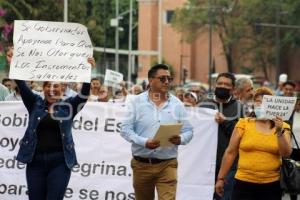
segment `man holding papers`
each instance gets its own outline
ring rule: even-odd
[[[138,95],[128,105],[128,111],[127,118],[123,121],[121,131],[121,136],[132,143],[132,151],[133,157],[131,164],[133,171],[133,185],[135,192],[136,200],[154,200],[155,192],[155,187],[157,190],[159,200],[175,200],[176,196],[177,176],[177,163],[178,145],[185,145],[192,139],[193,133],[193,129],[187,119],[187,115],[184,107],[180,100],[168,92],[171,83],[173,79],[170,75],[169,66],[162,64],[157,64],[150,69],[148,73],[149,85],[149,90]],[[169,135],[169,137],[164,137],[164,134]]]

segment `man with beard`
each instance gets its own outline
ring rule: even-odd
[[[203,107],[218,110],[215,117],[215,121],[219,124],[218,131],[218,140],[216,162],[216,172],[215,170],[216,178],[219,171],[223,155],[229,143],[230,138],[235,125],[240,117],[242,117],[243,110],[242,105],[239,101],[234,98],[233,94],[235,87],[235,82],[236,80],[234,75],[230,73],[222,73],[217,76],[215,87],[215,94],[213,98],[205,101],[200,104],[200,107]],[[214,200],[227,200],[231,199],[231,195],[233,188],[234,181],[234,177],[236,170],[236,164],[234,164],[228,174],[223,181],[225,182],[224,191],[224,196],[222,197],[215,195]]]
[[[245,115],[248,116],[253,112],[253,96],[254,92],[253,87],[253,83],[251,79],[244,77],[242,78],[238,78],[240,79],[236,80],[235,89],[235,97],[244,105]]]

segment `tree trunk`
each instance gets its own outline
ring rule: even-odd
[[[228,71],[228,72],[233,73],[233,58],[232,51],[232,47],[228,46],[225,50],[225,54],[228,68],[227,67]]]

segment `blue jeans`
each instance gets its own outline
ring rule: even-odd
[[[218,196],[215,192],[214,199],[217,200],[231,200],[231,196],[232,196],[233,189],[235,182],[234,175],[235,177],[236,170],[231,170],[231,172],[230,170],[225,178],[225,182],[226,182],[224,186],[224,194],[222,197]]]
[[[29,200],[63,200],[65,192],[70,179],[71,174],[71,170],[66,166],[63,152],[56,152],[54,153],[36,153],[31,163],[28,163],[26,169],[26,175],[28,190]]]

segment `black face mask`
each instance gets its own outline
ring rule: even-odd
[[[220,99],[225,100],[229,99],[230,95],[231,97],[230,91],[231,90],[226,88],[220,87],[216,87],[215,89],[215,93],[216,97]]]

